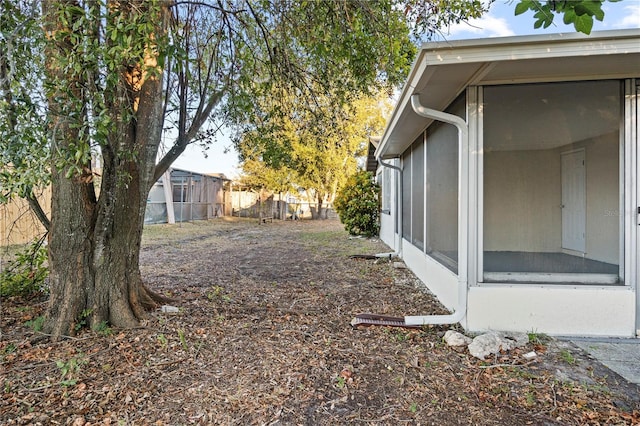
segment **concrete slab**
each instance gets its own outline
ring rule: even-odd
[[[608,339],[586,338],[572,338],[571,342],[585,351],[598,361],[624,378],[631,383],[640,385],[640,339]]]

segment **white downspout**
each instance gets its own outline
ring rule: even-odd
[[[468,238],[468,185],[463,180],[468,164],[468,125],[465,120],[455,115],[427,108],[421,105],[419,99],[419,94],[413,94],[411,98],[411,104],[413,109],[418,115],[435,120],[454,125],[458,131],[458,144],[459,148],[458,167],[458,185],[459,199],[458,222],[459,226],[458,245],[459,250],[458,267],[458,302],[453,314],[445,315],[404,316],[405,325],[448,324],[458,323],[466,316],[467,306],[467,286],[468,264],[467,242]]]
[[[403,229],[402,218],[402,203],[395,202],[396,211],[397,233],[398,237],[396,242],[397,246],[394,252],[386,253],[376,254],[377,257],[390,257],[401,256],[402,250],[402,233]],[[382,159],[378,159],[378,162],[384,167],[389,168],[398,172],[398,182],[396,186],[396,200],[400,200],[399,194],[402,194],[402,168],[398,166],[393,165],[389,163],[385,163]]]

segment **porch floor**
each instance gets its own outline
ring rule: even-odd
[[[484,251],[484,266],[485,272],[509,272],[548,273],[560,273],[619,274],[619,266],[617,265],[562,253],[532,252],[498,251]]]

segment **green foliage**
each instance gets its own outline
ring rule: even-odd
[[[8,343],[10,344],[6,345],[0,353],[0,354],[4,355],[13,353],[17,351],[17,348],[15,344],[13,343]]]
[[[403,2],[404,12],[407,19],[411,24],[414,35],[418,37],[423,36],[429,39],[441,30],[455,24],[471,19],[480,17],[489,10],[491,4],[494,0],[483,1],[479,0],[408,0]]]
[[[567,363],[571,365],[575,364],[577,361],[573,354],[568,350],[565,349],[560,352],[560,358],[566,362]]]
[[[184,351],[188,352],[189,350],[188,344],[186,338],[184,330],[180,329],[178,331],[178,336],[182,347]]]
[[[536,344],[544,344],[548,343],[551,339],[549,336],[543,333],[538,333],[533,331],[528,333],[528,337],[529,343]]]
[[[236,134],[236,146],[248,174],[267,175],[263,168],[275,170],[284,179],[294,179],[296,186],[313,190],[316,199],[331,198],[346,176],[355,171],[354,156],[359,149],[350,138],[357,138],[356,144],[362,145],[368,136],[376,134],[383,129],[362,132],[354,128],[359,125],[364,129],[375,121],[384,109],[382,105],[368,117],[359,116],[358,105],[370,97],[378,100],[381,93],[389,93],[405,80],[416,52],[417,37],[430,36],[447,24],[479,16],[486,10],[480,0],[448,0],[316,1],[266,0],[258,13],[257,28],[269,21],[267,45],[252,45],[251,57],[261,59],[250,63],[252,70],[245,68],[249,74],[238,79],[225,110]],[[268,185],[275,181],[267,176]],[[255,167],[256,160],[264,167]]]
[[[80,372],[83,365],[87,364],[87,360],[81,353],[77,357],[73,357],[66,361],[59,360],[55,362],[57,367],[60,371],[61,375],[61,380],[60,385],[65,386],[63,387],[74,386],[77,382],[77,377]]]
[[[342,186],[346,178],[357,171],[357,157],[365,154],[369,135],[381,133],[385,125],[385,117],[391,109],[390,97],[384,92],[379,92],[374,96],[356,96],[349,103],[328,111],[322,107],[308,106],[305,112],[297,111],[296,98],[288,97],[286,108],[280,109],[283,99],[273,102],[266,101],[259,104],[262,110],[272,112],[261,122],[248,125],[244,134],[237,141],[236,146],[243,160],[243,183],[260,188],[266,188],[276,192],[284,192],[293,188],[304,188],[319,201],[331,201],[338,187]],[[327,95],[318,98],[326,108],[332,103]]]
[[[276,193],[294,192],[295,171],[287,166],[271,167],[263,161],[257,159],[249,158],[243,161],[242,166],[243,174],[240,179],[242,185],[256,190],[267,189]]]
[[[157,339],[162,348],[166,348],[168,344],[168,341],[164,334],[161,334],[157,336]]]
[[[404,81],[417,50],[416,46],[419,38],[431,36],[447,25],[481,16],[488,4],[479,0],[401,0],[325,2],[313,1],[270,0],[264,2],[262,10],[254,14],[269,22],[268,46],[251,45],[251,55],[264,60],[251,63],[251,74],[238,79],[226,111],[236,133],[235,144],[243,165],[246,185],[283,192],[293,187],[303,188],[319,202],[331,201],[336,191],[357,168],[355,157],[364,153],[369,136],[380,134],[384,128],[389,93]],[[255,75],[266,76],[256,80]],[[262,27],[258,18],[257,27]]]
[[[136,149],[120,144],[123,123],[136,119],[134,102],[115,102],[135,97],[145,78],[160,74],[163,70],[156,65],[165,60],[168,50],[168,38],[157,35],[160,1],[145,2],[139,14],[136,7],[123,2],[119,5],[102,0],[87,2],[36,2],[29,0],[0,0],[0,189],[0,204],[15,196],[32,197],[36,189],[46,187],[51,179],[52,164],[67,179],[78,178],[83,182],[90,182],[95,176],[91,170],[91,158],[102,149],[109,146],[109,153],[123,159],[136,159]],[[124,94],[122,87],[125,81],[130,85]],[[64,54],[54,54],[60,48],[64,48]],[[64,127],[72,128],[72,133],[65,132]],[[156,61],[148,60],[155,54]]]
[[[76,332],[87,326],[87,321],[93,312],[93,310],[91,309],[84,309],[81,313],[75,324],[74,329]]]
[[[338,192],[334,202],[334,206],[340,217],[341,222],[345,225],[345,229],[352,235],[358,235],[373,236],[378,234],[379,228],[379,185],[374,182],[372,174],[365,171],[360,171],[349,178],[344,185]]]
[[[0,297],[20,296],[25,297],[40,292],[44,292],[48,291],[45,281],[48,276],[49,272],[47,265],[47,249],[43,244],[43,240],[36,240],[27,247],[16,254],[14,259],[0,273]]]
[[[44,44],[44,35],[39,24],[37,3],[27,0],[0,0],[0,203],[6,202],[15,195],[22,197],[31,196],[36,188],[46,186],[49,179],[48,163],[49,151],[46,135],[46,119],[45,102],[42,86],[44,63],[42,48]]]
[[[99,0],[94,2],[74,3],[57,3],[44,10],[44,28],[54,35],[46,40],[48,52],[62,52],[57,55],[48,54],[47,77],[44,86],[50,106],[49,119],[59,120],[62,116],[74,137],[70,138],[62,133],[50,135],[56,145],[52,153],[55,167],[68,179],[79,178],[87,182],[93,178],[91,170],[91,157],[97,150],[102,149],[122,160],[135,161],[140,154],[137,148],[120,143],[119,133],[136,121],[138,104],[136,100],[145,81],[161,74],[163,70],[156,65],[167,55],[167,40],[159,34],[161,3],[156,0],[140,5],[129,2],[109,2],[105,0]],[[126,173],[121,172],[119,179],[127,179]]]
[[[113,331],[109,326],[107,321],[102,321],[92,328],[98,334],[104,337],[107,337],[113,334]]]
[[[220,286],[217,285],[212,287],[210,291],[207,294],[207,298],[211,301],[216,301],[231,302],[232,300],[230,296],[224,293],[224,288]]]
[[[606,0],[574,0],[570,1],[562,0],[520,0],[515,9],[515,15],[520,15],[530,10],[534,12],[534,28],[547,28],[553,23],[555,14],[563,15],[563,22],[568,25],[573,24],[576,31],[581,32],[586,34],[590,34],[593,27],[594,18],[599,21],[603,21],[605,14],[602,7]],[[611,2],[616,2],[621,0],[607,0]]]
[[[237,82],[234,99],[229,109],[237,124],[252,122],[269,115],[270,111],[255,110],[255,100],[269,98],[276,102],[281,95],[286,102],[289,96],[295,96],[296,112],[302,112],[315,105],[319,95],[331,94],[331,101],[340,106],[355,93],[367,92],[380,86],[392,87],[402,82],[406,76],[416,52],[415,45],[409,36],[410,28],[401,6],[403,2],[394,0],[327,2],[299,0],[271,0],[263,2],[257,16],[256,28],[262,29],[269,34],[265,44],[257,37],[248,54],[259,61],[246,61],[253,69],[250,75],[242,76]],[[255,74],[268,77],[257,81]],[[269,28],[264,27],[264,22],[269,22]],[[282,91],[276,94],[274,87]],[[287,111],[284,105],[281,111]]]
[[[34,331],[39,332],[37,331],[42,331],[44,324],[45,320],[45,316],[40,316],[25,322],[25,325],[30,328]]]

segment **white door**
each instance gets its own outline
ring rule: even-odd
[[[585,161],[585,150],[578,150],[561,154],[562,216],[562,248],[584,253],[585,249],[586,217],[586,184]]]

